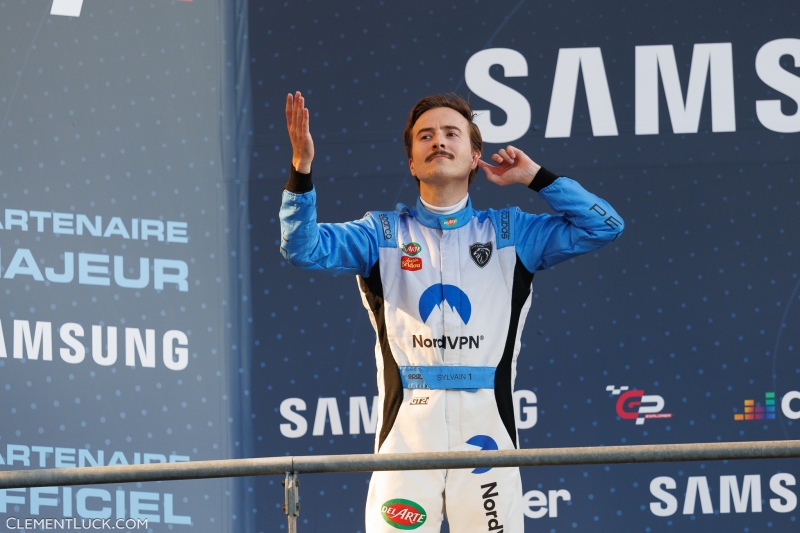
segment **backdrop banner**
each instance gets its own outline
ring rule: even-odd
[[[676,0],[655,3],[476,1],[433,4],[420,2],[157,0],[50,0],[0,3],[0,348],[0,469],[12,470],[271,456],[372,453],[377,420],[374,334],[353,278],[305,272],[289,266],[279,254],[278,207],[292,158],[283,114],[286,94],[300,89],[307,98],[316,150],[314,177],[321,221],[345,221],[416,199],[401,135],[410,109],[424,95],[453,91],[470,100],[485,138],[484,157],[511,143],[558,175],[570,176],[613,204],[626,221],[626,233],[610,246],[537,274],[522,342],[514,398],[522,448],[800,439],[800,366],[796,358],[800,317],[800,41],[797,6],[789,2],[716,5]],[[799,466],[791,460],[527,468],[522,471],[526,531],[796,531]],[[0,530],[38,530],[25,519],[68,519],[66,531],[98,519],[124,531],[268,532],[286,529],[279,476],[257,478],[1,490]],[[299,532],[363,532],[368,474],[301,475]],[[549,211],[529,189],[495,187],[479,174],[469,193],[476,209],[516,206],[531,213]]]
[[[231,164],[238,146],[237,89],[235,10],[225,2],[56,0],[0,3],[0,65],[0,198],[0,388],[3,397],[0,433],[0,469],[22,469],[192,461],[246,456],[250,445],[241,439],[248,421],[242,340],[248,332],[239,314],[247,280],[237,279],[247,248],[237,254],[246,225],[238,206],[247,193],[236,174],[247,166]],[[63,529],[71,531],[101,525],[129,531],[242,531],[244,495],[241,481],[227,479],[0,491],[0,530]],[[25,519],[65,518],[65,522],[29,526]]]
[[[316,152],[313,169],[321,222],[356,220],[369,210],[392,210],[397,202],[413,204],[417,191],[404,150],[402,133],[409,110],[424,95],[452,91],[470,99],[486,142],[484,156],[512,143],[555,173],[572,177],[614,205],[627,222],[624,235],[608,247],[536,275],[520,358],[516,397],[522,448],[758,440],[800,438],[800,367],[798,363],[800,203],[800,41],[797,5],[792,3],[602,2],[330,2],[311,0],[300,2],[251,2],[249,12],[254,131],[250,195],[252,225],[254,438],[256,455],[371,453],[376,421],[374,335],[353,279],[295,270],[280,258],[277,212],[292,157],[282,111],[287,93],[302,90],[309,108]],[[762,461],[539,468],[523,470],[526,531],[796,531],[798,466],[796,461]],[[368,474],[302,476],[300,531],[362,531]],[[496,188],[479,173],[469,192],[476,209],[514,205],[532,213],[549,210],[535,193],[516,187]],[[283,519],[280,508],[263,503],[258,512],[259,531],[268,531]],[[275,481],[262,480],[257,493],[265,495]]]

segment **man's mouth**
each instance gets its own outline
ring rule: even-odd
[[[426,162],[429,162],[438,157],[445,157],[449,159],[454,159],[453,155],[447,152],[442,151],[438,151],[433,153],[426,158]]]

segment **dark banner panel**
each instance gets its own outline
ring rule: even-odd
[[[408,111],[422,95],[453,91],[470,98],[486,141],[484,156],[511,143],[556,173],[569,176],[612,203],[626,220],[625,235],[608,247],[538,274],[533,282],[533,302],[522,339],[516,398],[522,448],[787,439],[799,438],[800,370],[794,357],[799,313],[800,195],[797,154],[800,147],[800,45],[795,4],[748,4],[545,2],[377,3],[307,1],[299,3],[250,2],[249,13],[254,125],[249,206],[252,226],[254,444],[256,455],[371,453],[376,423],[374,333],[359,298],[355,279],[294,270],[279,256],[278,206],[292,157],[283,113],[286,94],[299,90],[306,96],[315,143],[314,176],[321,222],[359,219],[367,210],[392,210],[397,202],[413,203],[417,192],[401,139]],[[794,531],[797,526],[797,475],[795,461],[740,462],[525,469],[526,530],[535,531],[718,531]],[[304,476],[299,528],[305,531],[362,531],[368,474]],[[517,205],[530,213],[548,210],[534,192],[493,186],[479,174],[469,193],[477,209]],[[269,531],[285,520],[274,494],[278,480],[258,481],[258,531]]]

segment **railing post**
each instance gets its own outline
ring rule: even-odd
[[[299,514],[300,505],[299,500],[299,476],[297,472],[286,472],[283,483],[284,487],[284,501],[283,508],[288,520],[288,533],[297,533],[297,517]]]

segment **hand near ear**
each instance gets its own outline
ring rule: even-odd
[[[521,183],[527,186],[532,182],[536,174],[541,167],[527,156],[524,152],[510,145],[505,148],[500,150],[491,157],[496,166],[485,162],[482,160],[478,160],[478,166],[483,169],[489,181],[498,185],[504,186],[516,183]]]

